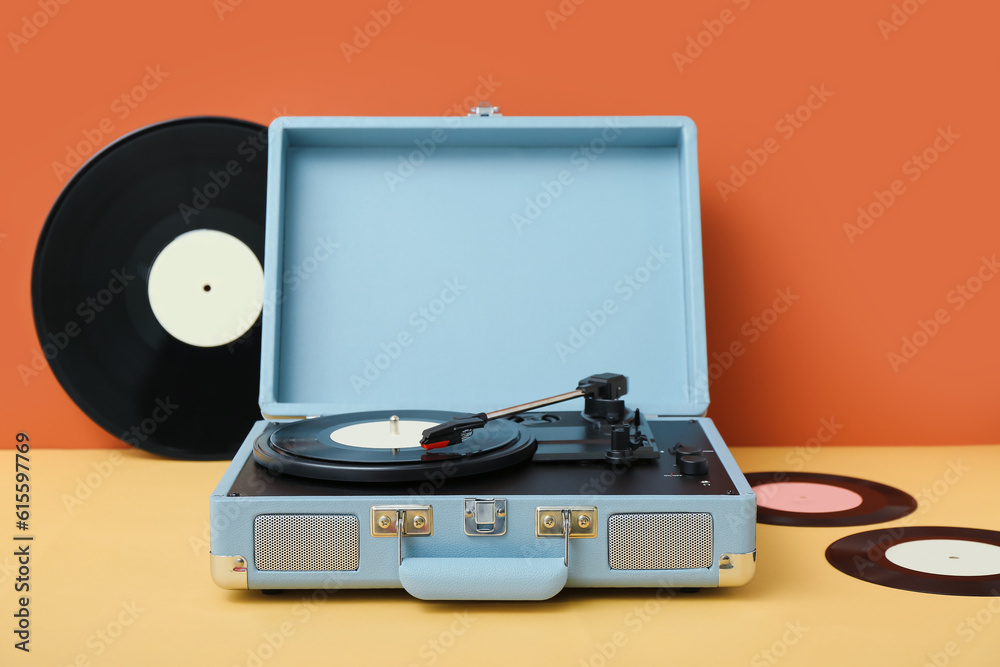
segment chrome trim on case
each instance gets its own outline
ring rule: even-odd
[[[247,559],[241,556],[223,556],[210,553],[210,570],[213,581],[223,589],[236,590],[248,590],[247,568],[248,564]]]
[[[756,566],[756,551],[748,553],[736,554],[723,554],[719,560],[719,587],[736,587],[745,585],[754,577]]]

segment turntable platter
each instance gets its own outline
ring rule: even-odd
[[[436,411],[405,410],[396,412],[379,411],[328,416],[298,421],[279,427],[268,435],[261,436],[254,444],[254,457],[258,463],[276,472],[318,479],[354,482],[393,482],[422,480],[433,471],[456,477],[493,471],[530,459],[537,447],[537,442],[526,427],[508,420],[493,421],[474,431],[459,443],[429,452],[418,445],[423,429],[451,420],[455,413]]]

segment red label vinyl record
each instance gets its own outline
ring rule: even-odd
[[[908,515],[916,509],[917,503],[913,497],[900,490],[877,482],[845,476],[814,473],[784,472],[747,473],[747,479],[757,496],[757,519],[759,523],[793,526],[822,527],[854,526],[885,522]]]

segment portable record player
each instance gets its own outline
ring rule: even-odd
[[[755,497],[705,410],[708,394],[695,126],[683,117],[508,117],[483,104],[466,118],[280,118],[270,126],[260,402],[262,413],[211,498],[211,572],[217,584],[230,589],[401,588],[421,599],[546,599],[565,587],[736,587],[749,581],[755,569]]]

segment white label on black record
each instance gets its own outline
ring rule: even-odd
[[[1000,574],[1000,547],[990,544],[972,540],[950,539],[918,539],[899,543],[886,549],[885,556],[888,560],[898,566],[918,572],[948,576],[959,576],[964,577],[994,575]]]
[[[159,253],[150,270],[148,292],[153,313],[167,332],[180,341],[197,347],[214,347],[224,345],[239,339],[254,325],[262,310],[263,292],[263,270],[254,252],[238,238],[218,230],[200,229],[184,233],[173,240]]]
[[[330,435],[331,440],[347,446],[374,449],[382,449],[419,447],[423,431],[434,426],[438,426],[438,422],[411,420],[399,420],[395,422],[388,420],[382,421],[375,421],[359,423],[342,427],[333,431]]]

